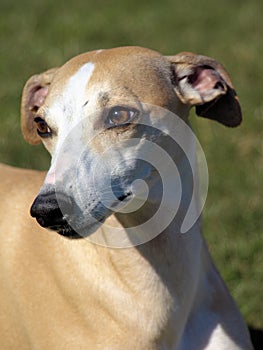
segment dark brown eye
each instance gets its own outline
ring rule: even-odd
[[[40,137],[45,138],[51,136],[51,130],[48,126],[44,119],[43,119],[40,117],[35,117],[34,120],[36,124],[37,128],[37,132]]]
[[[108,115],[108,124],[113,127],[116,126],[120,126],[126,124],[131,123],[138,114],[138,111],[134,109],[122,107],[115,107],[111,109]]]

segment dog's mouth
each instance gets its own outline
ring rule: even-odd
[[[93,213],[92,217],[95,219],[95,223],[91,223],[83,228],[76,230],[70,224],[67,220],[67,218],[63,217],[65,224],[63,225],[47,227],[50,229],[55,231],[59,234],[65,237],[72,239],[79,239],[87,237],[89,232],[94,231],[95,227],[96,228],[105,221],[106,217],[110,215],[113,212],[110,210],[108,210],[108,215],[101,215],[99,212]],[[128,200],[129,201],[132,196],[132,192],[131,191],[124,193],[118,197],[118,203],[121,202],[125,204]],[[117,203],[113,203],[112,208],[117,207]]]
[[[81,234],[77,232],[68,224],[65,224],[67,225],[56,227],[57,226],[52,227],[48,227],[48,229],[55,231],[60,235],[66,237],[70,239],[80,239],[84,238]]]
[[[73,227],[76,225],[72,224],[69,224],[65,218],[63,218],[64,224],[62,225],[57,225],[46,227],[48,229],[54,231],[60,235],[67,238],[72,239],[81,239],[85,238],[90,234],[92,233],[104,222],[105,218],[99,220],[95,220],[95,221],[81,228],[77,228]]]
[[[113,204],[111,209],[104,206],[101,202],[97,203],[89,213],[90,218],[85,224],[81,218],[80,220],[81,215],[76,214],[73,210],[73,200],[59,193],[50,193],[52,194],[42,195],[37,197],[32,206],[30,211],[32,216],[36,219],[40,226],[56,232],[62,236],[72,239],[79,239],[84,238],[95,231],[106,219],[110,215],[116,210],[117,205]],[[127,192],[118,197],[118,203],[124,203],[132,197],[132,193],[127,191]],[[80,208],[78,213],[81,213]]]
[[[54,231],[60,235],[71,239],[79,239],[83,238],[83,236],[71,227],[63,217],[63,220],[64,224],[54,225],[52,225],[48,226],[42,222],[44,221],[36,217],[36,219],[39,225],[49,230]]]

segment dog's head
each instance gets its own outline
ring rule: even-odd
[[[149,160],[149,141],[153,154],[155,150],[153,144],[164,147],[172,158],[181,157],[178,150],[173,149],[172,140],[166,135],[166,131],[177,128],[177,118],[171,118],[171,113],[187,123],[188,110],[195,105],[197,115],[216,120],[224,125],[234,127],[241,123],[241,112],[237,97],[228,75],[223,67],[213,59],[189,53],[166,57],[152,50],[136,47],[120,48],[90,52],[73,58],[60,68],[55,68],[30,78],[24,87],[22,101],[22,131],[25,138],[31,144],[43,143],[52,156],[51,166],[42,188],[31,209],[31,213],[42,226],[55,230],[61,234],[74,238],[86,236],[93,231],[112,213],[133,205],[133,211],[141,206],[138,193],[144,193],[141,184],[135,189],[136,180],[141,179],[148,183],[153,204],[156,198],[156,184],[159,180],[155,167]]]

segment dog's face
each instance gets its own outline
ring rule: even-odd
[[[41,225],[55,230],[64,235],[75,238],[86,236],[97,228],[111,213],[129,208],[133,211],[141,206],[140,199],[144,191],[142,187],[134,185],[143,179],[152,193],[147,198],[155,203],[155,185],[159,180],[154,166],[145,160],[145,155],[149,150],[149,141],[167,149],[173,147],[164,132],[176,127],[176,118],[171,118],[171,111],[186,122],[189,109],[192,105],[197,105],[197,114],[216,120],[228,126],[237,126],[241,120],[240,109],[229,78],[223,68],[213,60],[206,57],[185,53],[172,57],[165,57],[151,50],[133,47],[96,51],[75,57],[60,68],[51,70],[30,79],[24,88],[22,104],[22,130],[26,140],[34,144],[42,141],[52,157],[50,170],[31,211]],[[172,153],[173,158],[176,152]]]

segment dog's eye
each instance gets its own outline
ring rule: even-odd
[[[40,137],[45,138],[51,136],[51,130],[48,126],[44,119],[43,119],[40,117],[35,117],[34,120],[36,124],[37,128],[37,132]]]
[[[139,113],[136,109],[117,106],[119,107],[113,107],[109,112],[107,120],[109,125],[112,127],[117,126],[115,127],[120,126],[131,123],[138,114]]]

